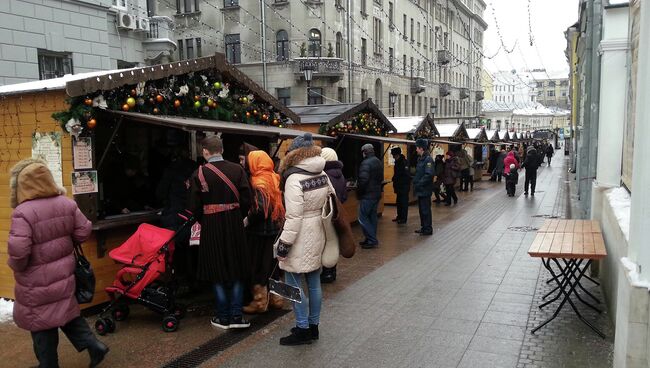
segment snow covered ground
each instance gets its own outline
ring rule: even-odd
[[[13,307],[14,304],[13,301],[8,300],[1,298],[0,299],[0,323],[5,323],[10,322],[12,321]]]

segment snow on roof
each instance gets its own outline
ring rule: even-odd
[[[442,138],[447,138],[452,137],[460,125],[456,124],[436,124],[436,126],[440,134],[441,139]]]
[[[477,139],[481,133],[482,129],[474,128],[466,129],[466,130],[470,139]],[[488,139],[492,137],[488,136]]]
[[[121,69],[117,70],[107,70],[75,74],[67,74],[62,77],[50,79],[33,81],[29,82],[0,86],[0,95],[7,94],[15,94],[40,91],[58,90],[62,90],[66,88],[66,83],[72,81],[109,74],[122,71],[131,70],[129,69]]]
[[[423,121],[424,117],[422,116],[414,116],[410,117],[392,117],[388,119],[396,128],[398,133],[408,133],[414,131],[419,125]]]

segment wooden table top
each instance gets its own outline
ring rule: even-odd
[[[553,233],[547,232],[545,233],[539,232],[529,249],[528,254],[532,257],[555,258],[601,259],[606,257],[607,253],[602,233],[574,232],[559,232]]]
[[[602,233],[600,225],[598,221],[590,220],[581,220],[559,219],[547,219],[538,231],[541,233]]]

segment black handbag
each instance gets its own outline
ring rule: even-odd
[[[79,304],[90,303],[93,298],[95,290],[96,279],[91,265],[87,258],[84,255],[80,244],[74,244],[75,266],[75,271],[74,271],[76,283],[75,296]]]

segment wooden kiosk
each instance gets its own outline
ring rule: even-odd
[[[0,137],[4,142],[0,154],[0,163],[5,173],[22,158],[44,156],[54,175],[67,189],[82,211],[93,222],[93,235],[82,247],[94,268],[97,280],[94,304],[106,301],[105,287],[112,283],[119,266],[106,255],[108,251],[121,244],[144,222],[157,223],[162,203],[155,198],[132,197],[125,212],[114,206],[117,190],[128,195],[135,192],[122,177],[127,170],[136,170],[142,179],[151,184],[150,191],[138,192],[146,195],[154,193],[155,184],[159,182],[168,150],[179,149],[196,158],[198,139],[205,135],[220,134],[224,140],[224,158],[238,162],[240,145],[247,142],[274,155],[281,142],[303,134],[301,130],[289,129],[300,123],[300,118],[241,72],[227,63],[222,53],[209,57],[142,68],[92,73],[1,87]],[[7,239],[12,211],[9,207],[9,186],[0,186],[0,233],[0,297],[12,298],[14,283],[11,270],[7,267]],[[316,135],[315,139],[330,140],[328,136]],[[8,174],[3,174],[3,183],[9,183]]]
[[[391,163],[392,157],[387,153],[393,145],[399,145],[403,147],[414,144],[412,140],[389,136],[389,132],[396,133],[396,129],[376,105],[370,99],[358,104],[341,104],[294,106],[288,107],[300,117],[302,123],[300,128],[309,131],[318,131],[322,134],[337,139],[327,144],[336,150],[340,161],[344,164],[343,171],[348,183],[348,200],[343,204],[353,221],[357,221],[358,209],[358,200],[356,194],[356,182],[359,166],[362,160],[361,147],[367,143],[372,143],[379,158],[384,160],[384,175],[385,179],[384,196],[377,211],[382,214],[384,204],[389,193],[393,193],[389,200],[394,203],[394,194],[389,183],[393,175]]]

